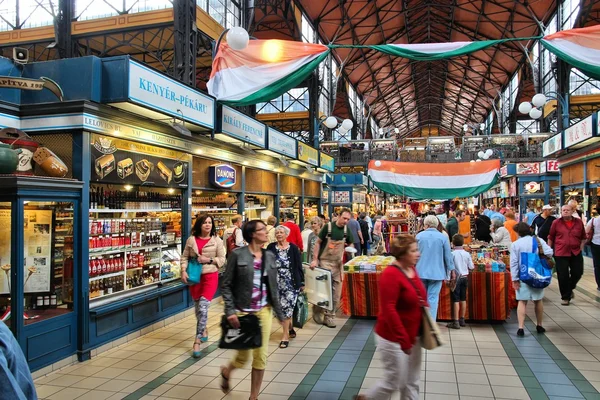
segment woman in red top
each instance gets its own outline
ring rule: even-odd
[[[426,299],[426,291],[416,271],[415,267],[420,255],[416,240],[413,236],[405,235],[399,235],[394,239],[391,249],[391,255],[397,259],[394,264],[385,269],[379,281],[379,292],[380,310],[375,328],[378,345],[377,349],[380,353],[385,373],[383,378],[365,394],[357,396],[357,400],[375,399],[389,399],[394,392],[400,390],[400,399],[407,400],[419,399],[419,383],[421,367],[421,347],[417,342],[422,318],[421,299]]]

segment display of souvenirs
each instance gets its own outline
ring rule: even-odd
[[[470,249],[472,258],[475,266],[475,271],[480,272],[505,272],[509,269],[510,262],[509,249],[503,246],[498,246],[484,247],[479,244],[473,244],[468,247]]]
[[[359,256],[353,258],[344,265],[344,271],[348,273],[371,273],[382,272],[384,269],[395,261],[395,258],[390,256]]]

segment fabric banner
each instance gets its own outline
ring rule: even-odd
[[[433,43],[397,44],[373,45],[369,47],[384,53],[417,61],[435,61],[468,54],[500,44],[507,40],[487,40],[489,41],[467,42]]]
[[[551,35],[545,36],[541,41],[542,45],[557,56],[557,57],[580,70],[588,76],[594,79],[600,80],[600,25],[596,25],[590,27],[561,31]]]
[[[277,97],[298,85],[307,78],[310,74],[329,53],[330,49],[324,45],[282,40],[251,40],[245,50],[238,51],[231,49],[226,43],[222,43],[214,60],[210,79],[207,85],[209,93],[223,103],[239,106],[250,105],[261,102],[265,102]]]
[[[443,163],[416,163],[370,160],[368,167],[368,174],[376,187],[389,194],[405,196],[414,199],[448,199],[472,197],[486,191],[498,182],[500,163],[499,159],[479,162]]]

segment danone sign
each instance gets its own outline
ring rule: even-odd
[[[230,188],[234,186],[236,182],[237,176],[235,168],[229,165],[225,164],[218,164],[220,165],[209,166],[209,180],[210,184],[220,188]]]

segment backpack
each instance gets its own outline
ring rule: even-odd
[[[240,228],[235,228],[232,233],[227,239],[226,242],[226,246],[227,252],[228,254],[239,246],[236,245],[236,231]]]

